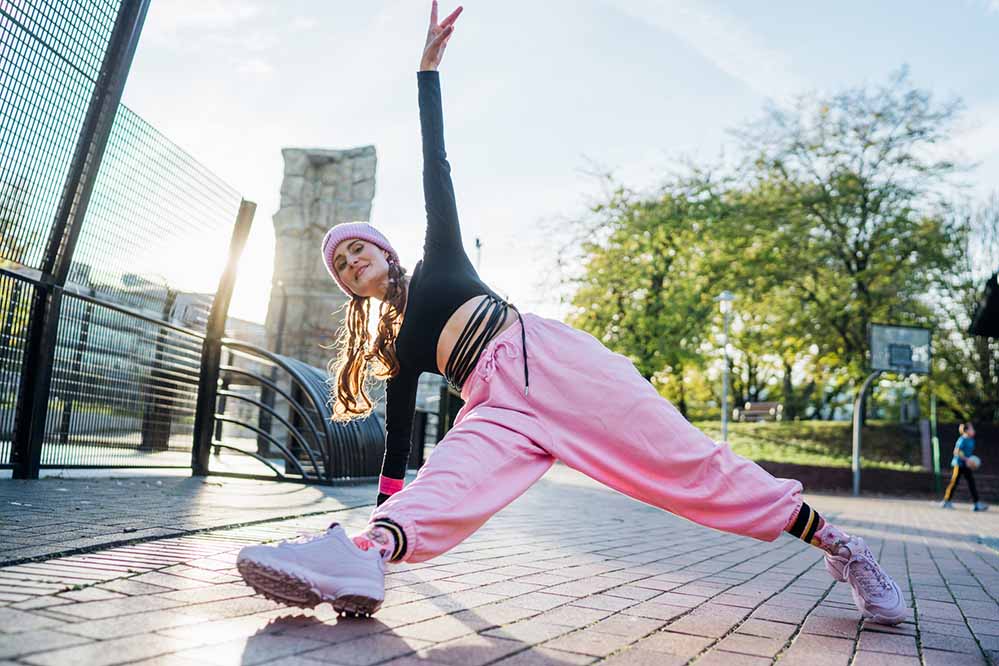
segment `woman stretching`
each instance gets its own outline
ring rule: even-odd
[[[633,498],[719,530],[772,542],[784,531],[825,551],[826,568],[835,579],[850,583],[858,609],[870,620],[895,625],[908,615],[898,586],[881,568],[862,539],[845,534],[802,501],[800,482],[777,478],[698,431],[639,374],[628,359],[606,349],[595,338],[556,321],[518,312],[481,281],[463,249],[449,165],[444,150],[442,109],[438,67],[461,7],[438,24],[435,1],[418,79],[427,226],[423,258],[408,277],[387,237],[364,222],[333,226],[324,239],[321,253],[332,278],[350,298],[336,368],[334,410],[342,419],[367,414],[373,407],[364,387],[369,371],[387,379],[386,447],[376,507],[366,530],[350,539],[338,524],[310,541],[244,547],[237,565],[246,582],[263,595],[286,604],[311,607],[328,600],[339,613],[372,614],[384,599],[385,562],[422,562],[452,549],[538,480],[557,460]],[[421,372],[439,373],[460,390],[465,403],[453,426],[409,485],[404,488],[418,378]],[[379,303],[377,335],[370,341],[368,318],[373,299]]]

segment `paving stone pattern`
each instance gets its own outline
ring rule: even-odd
[[[220,477],[167,476],[126,478],[48,478],[36,481],[0,480],[0,564],[158,537],[176,536],[206,529],[363,506],[372,502],[372,486],[310,486]]]
[[[336,500],[342,505],[329,513],[156,539],[80,554],[0,568],[0,666],[134,663],[163,666],[249,664],[292,666],[393,664],[548,666],[600,663],[630,666],[688,664],[927,665],[995,664],[999,658],[999,557],[983,538],[999,533],[998,515],[940,510],[924,501],[810,495],[811,504],[866,538],[902,586],[913,610],[912,620],[894,628],[863,623],[845,587],[828,578],[817,550],[788,537],[765,543],[713,531],[624,498],[560,467],[456,549],[428,563],[391,567],[385,606],[372,620],[338,620],[327,604],[313,611],[284,608],[253,594],[235,574],[235,556],[242,545],[319,531],[334,519],[353,529],[364,524],[371,506],[349,508],[353,492],[372,493],[371,486],[320,492],[303,488],[303,513]],[[259,487],[264,507],[256,514],[251,502],[234,513],[241,521],[281,509],[272,498],[288,489]],[[135,486],[117,500],[123,514],[142,498]],[[191,487],[193,498],[223,501],[225,493]],[[228,505],[251,500],[235,484]]]

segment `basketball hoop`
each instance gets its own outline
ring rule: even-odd
[[[927,328],[881,324],[870,324],[869,333],[870,367],[872,371],[863,383],[854,404],[853,415],[853,451],[852,460],[853,482],[853,495],[858,497],[860,490],[860,465],[861,431],[860,417],[867,392],[872,382],[883,372],[890,372],[905,377],[914,374],[928,375],[931,367],[931,331]],[[935,450],[935,472],[939,474],[939,453]],[[934,441],[936,446],[936,439],[934,431]]]

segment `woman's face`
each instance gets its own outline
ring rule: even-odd
[[[373,297],[383,300],[388,289],[388,273],[389,267],[386,253],[375,244],[359,239],[347,239],[338,244],[333,253],[333,267],[339,277],[350,290],[361,297]]]
[[[967,423],[965,429],[965,435],[970,438],[975,438],[975,430],[973,424]]]

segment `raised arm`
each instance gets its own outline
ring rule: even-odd
[[[440,251],[463,251],[455,196],[444,144],[442,103],[439,76],[437,70],[447,44],[454,30],[454,24],[463,9],[459,7],[438,24],[437,19],[437,1],[433,0],[430,25],[418,75],[420,116],[424,165],[423,172],[424,193],[427,216],[427,231],[424,251],[425,257]]]

